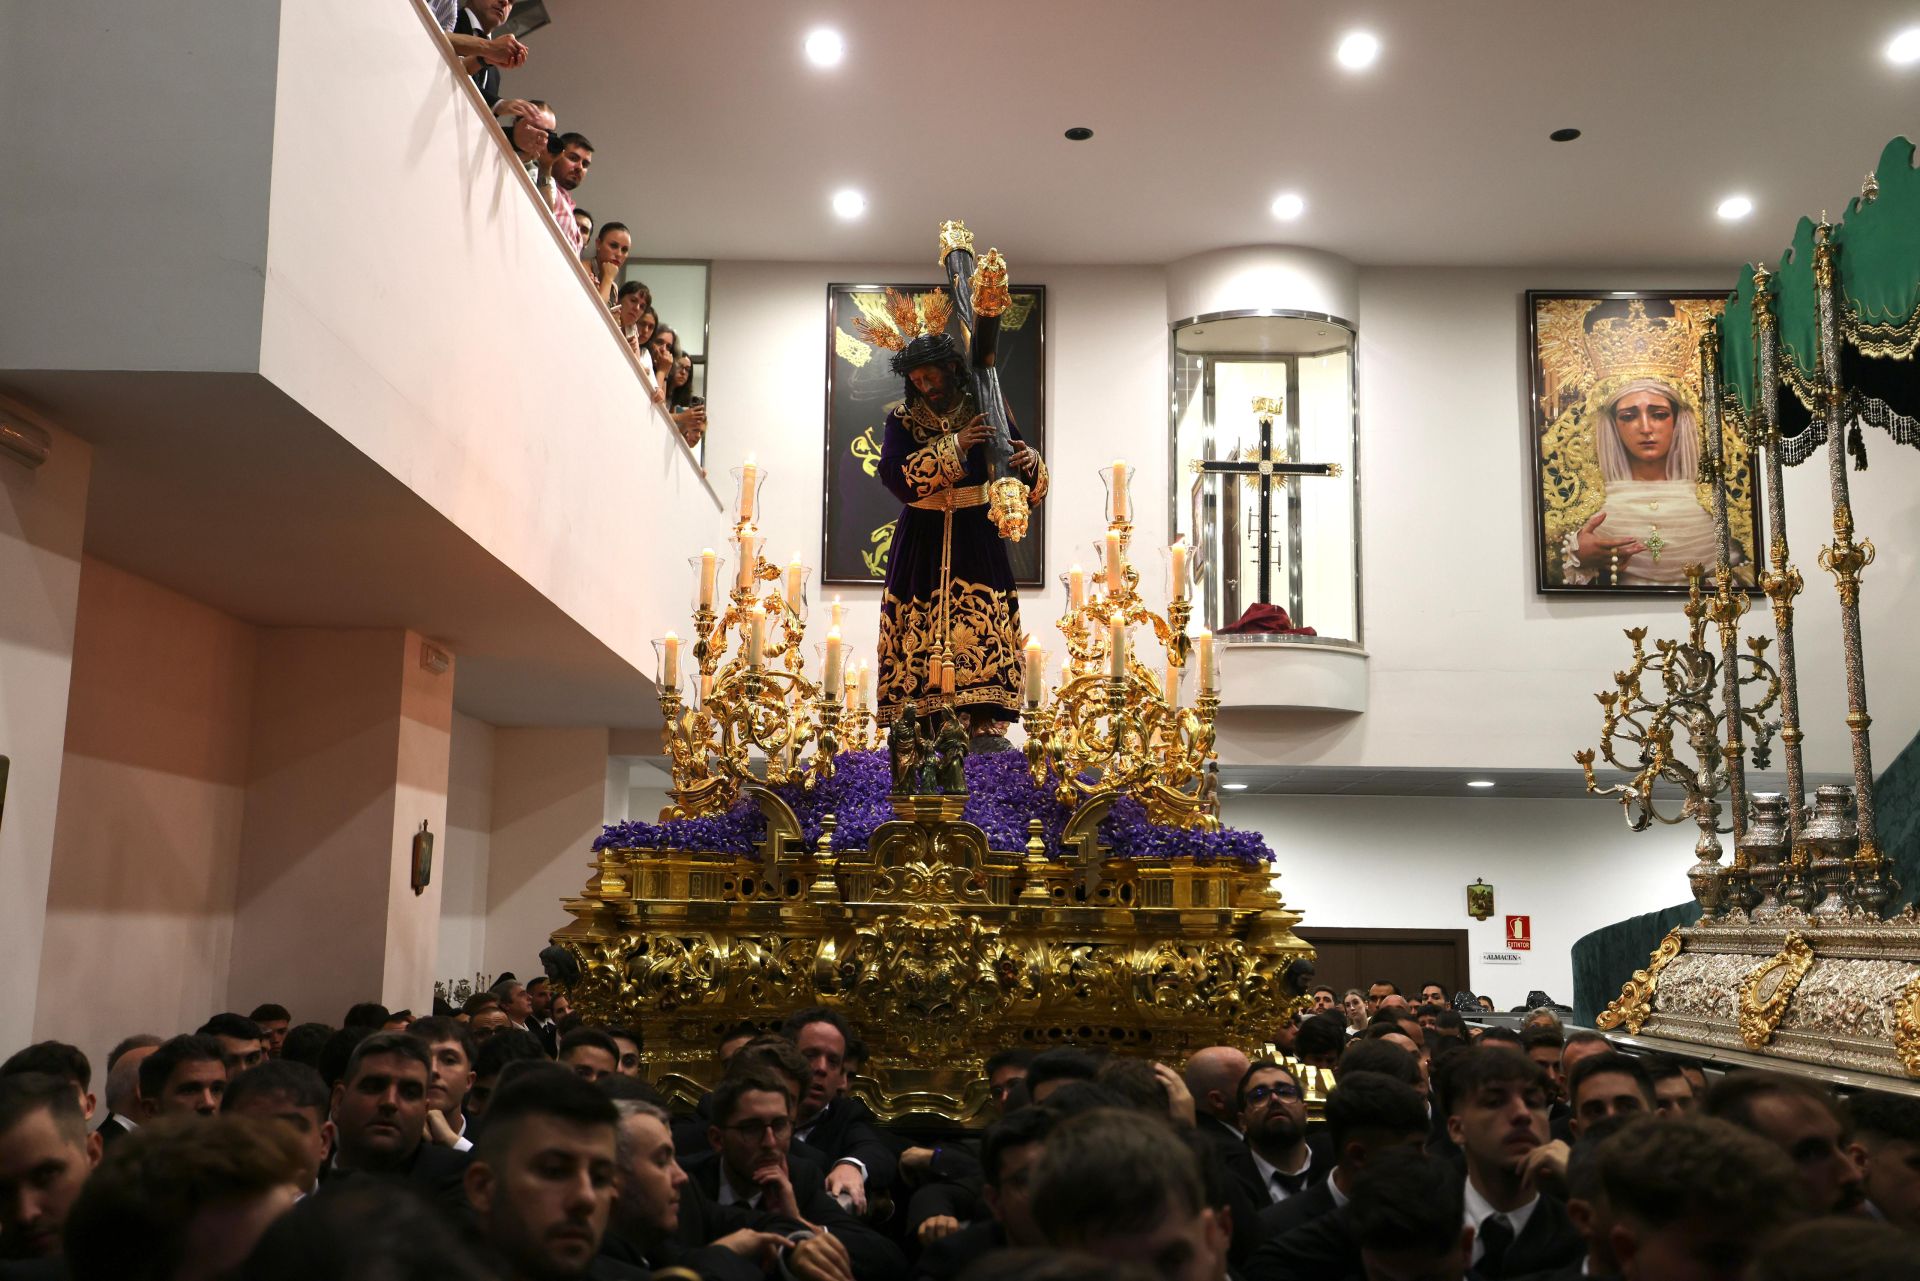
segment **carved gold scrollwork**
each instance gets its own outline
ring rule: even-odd
[[[1661,971],[1684,949],[1681,927],[1674,927],[1652,953],[1647,967],[1634,973],[1622,987],[1620,994],[1597,1018],[1596,1025],[1600,1030],[1614,1030],[1624,1027],[1629,1034],[1637,1035],[1650,1017]]]
[[[1916,975],[1901,990],[1893,1002],[1893,1037],[1896,1054],[1908,1076],[1920,1077],[1920,975]]]
[[[1760,1049],[1770,1041],[1795,991],[1815,959],[1812,948],[1797,931],[1788,933],[1781,951],[1768,959],[1743,979],[1738,990],[1738,1024],[1743,1041],[1750,1049]]]

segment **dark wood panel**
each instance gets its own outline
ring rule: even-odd
[[[1296,934],[1317,950],[1315,984],[1325,983],[1343,992],[1348,988],[1364,989],[1380,979],[1392,982],[1411,999],[1416,999],[1420,986],[1428,982],[1441,982],[1450,994],[1468,988],[1469,973],[1468,931],[1464,930],[1306,927],[1296,929]]]

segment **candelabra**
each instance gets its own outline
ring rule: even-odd
[[[1725,616],[1724,589],[1709,595],[1702,588],[1703,567],[1690,564],[1686,641],[1657,640],[1649,653],[1645,626],[1625,630],[1632,647],[1632,663],[1614,676],[1616,689],[1595,695],[1604,710],[1600,747],[1576,752],[1590,794],[1617,797],[1632,831],[1643,831],[1656,822],[1672,825],[1691,819],[1700,828],[1688,880],[1706,915],[1718,915],[1724,908],[1746,909],[1747,869],[1721,867],[1721,835],[1734,829],[1720,827],[1720,794],[1729,787],[1729,757],[1720,740],[1714,692],[1723,675],[1721,658],[1710,649],[1705,628]],[[1740,699],[1737,721],[1753,734],[1751,756],[1755,769],[1766,769],[1776,723],[1766,718],[1779,698],[1779,680],[1767,658],[1768,638],[1750,635],[1747,654],[1731,653],[1733,685],[1759,687],[1758,699]],[[1654,789],[1661,781],[1677,786],[1685,797],[1677,812],[1664,812]],[[1625,781],[1600,787],[1594,769],[1597,757],[1629,776]],[[1658,677],[1659,696],[1649,695],[1648,683]]]
[[[691,701],[683,688],[682,641],[673,632],[655,643],[664,741],[675,781],[662,820],[702,817],[727,809],[747,782],[776,787],[800,780],[809,790],[833,775],[835,754],[848,747],[871,747],[873,731],[867,668],[850,669],[840,635],[840,605],[834,602],[832,623],[822,650],[821,681],[807,676],[803,656],[808,570],[796,558],[784,567],[765,560],[757,522],[766,476],[751,460],[735,470],[737,518],[731,540],[738,559],[724,610],[716,610],[719,580],[726,561],[709,548],[690,560],[698,583],[693,612]]]
[[[1057,621],[1065,646],[1062,681],[1048,700],[1041,675],[1046,656],[1032,640],[1026,648],[1026,752],[1035,783],[1053,782],[1059,803],[1072,806],[1097,795],[1128,794],[1144,804],[1149,822],[1202,830],[1218,830],[1217,798],[1212,785],[1218,695],[1211,633],[1202,630],[1190,636],[1185,544],[1169,548],[1170,603],[1164,615],[1149,609],[1139,593],[1140,575],[1129,557],[1133,528],[1125,462],[1101,471],[1108,493],[1109,526],[1101,545],[1103,589],[1090,592],[1078,566],[1067,574],[1067,612]],[[1135,627],[1150,627],[1166,658],[1159,677],[1140,658],[1131,636]],[[1193,705],[1182,705],[1179,688],[1190,656],[1198,670],[1198,694]]]

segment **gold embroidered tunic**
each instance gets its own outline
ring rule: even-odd
[[[989,480],[984,443],[962,454],[956,436],[979,413],[972,395],[964,393],[943,413],[919,398],[887,416],[878,474],[904,505],[891,543],[879,630],[877,712],[880,724],[890,724],[905,701],[913,700],[922,714],[934,707],[991,708],[998,719],[1018,719],[1021,706],[1021,637],[1018,600],[1006,547],[988,518],[983,485]],[[944,643],[951,651],[955,680],[951,698],[929,682],[932,660]],[[1044,489],[1044,472],[1035,490]]]

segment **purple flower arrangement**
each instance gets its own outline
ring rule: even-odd
[[[1071,812],[1055,800],[1051,789],[1035,785],[1023,753],[1008,751],[967,757],[965,765],[969,791],[963,818],[983,829],[993,849],[1025,851],[1029,819],[1039,818],[1048,858],[1060,857],[1060,838]],[[818,838],[825,814],[834,814],[833,850],[865,849],[876,828],[893,818],[889,761],[884,750],[843,753],[836,758],[834,776],[811,792],[796,782],[777,790],[799,817],[804,838],[810,843]],[[1114,856],[1126,858],[1233,860],[1248,864],[1271,863],[1275,856],[1258,833],[1244,830],[1194,831],[1149,823],[1140,801],[1122,796],[1101,825],[1100,834]],[[754,801],[744,798],[722,815],[660,823],[631,821],[607,826],[592,848],[679,848],[747,855],[765,838],[765,821]]]

